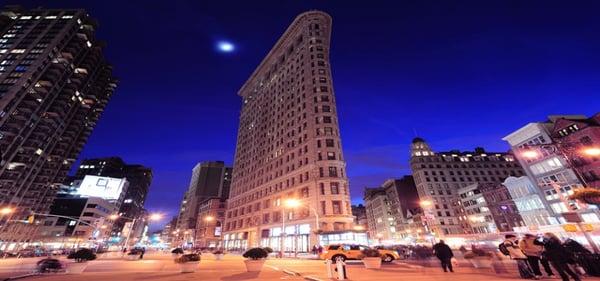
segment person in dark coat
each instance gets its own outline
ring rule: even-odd
[[[451,260],[453,256],[453,253],[449,246],[442,240],[440,240],[440,242],[434,245],[433,248],[434,255],[441,261],[441,265],[444,272],[451,271],[449,272],[454,272],[453,269],[452,265]]]
[[[559,274],[563,281],[570,281],[569,276],[571,276],[573,280],[577,281],[581,281],[580,277],[574,272],[570,268],[568,264],[569,263],[573,262],[573,254],[565,247],[557,236],[552,233],[545,233],[543,239],[534,241],[535,244],[544,246],[545,251],[545,255],[549,261]]]

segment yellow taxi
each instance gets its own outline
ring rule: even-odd
[[[346,260],[361,259],[361,251],[370,247],[361,245],[334,244],[323,247],[323,251],[320,255],[320,259],[336,261],[339,257],[344,261]],[[383,262],[392,262],[393,260],[400,259],[400,257],[398,253],[392,250],[378,249],[378,252],[381,254]]]

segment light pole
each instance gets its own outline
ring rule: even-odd
[[[314,213],[315,217],[315,232],[318,236],[319,228],[319,216],[317,211],[311,206],[305,202],[302,201],[298,199],[296,199],[290,198],[292,199],[287,199],[284,203],[284,210],[285,208],[286,207],[291,208],[304,207],[308,209]],[[297,241],[296,234],[294,234],[294,248],[295,256],[297,256],[297,245],[295,245]]]
[[[217,236],[215,234],[217,226],[218,227],[222,227],[222,221],[217,218],[213,216],[209,215],[204,218],[205,223],[206,222],[210,222],[215,221],[215,229],[213,232],[213,236]],[[221,232],[219,232],[219,236],[218,245],[219,248],[223,248],[223,245]]]
[[[434,230],[432,226],[433,225],[432,221],[433,217],[431,209],[431,207],[433,204],[433,202],[429,200],[423,200],[419,202],[421,203],[420,204],[423,209],[425,217],[426,227],[426,231],[430,233],[429,234],[431,237],[431,241],[432,245],[434,245],[436,240],[435,239],[435,234]]]

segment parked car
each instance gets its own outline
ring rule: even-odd
[[[340,258],[343,260],[352,260],[361,259],[362,254],[362,250],[369,248],[368,246],[360,245],[336,244],[325,246],[320,258],[326,260],[330,259],[334,261]],[[389,250],[383,249],[377,249],[382,257],[382,261],[387,262],[392,262],[393,260],[400,259],[400,257],[396,251]]]

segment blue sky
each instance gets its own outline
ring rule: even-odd
[[[223,160],[230,164],[233,158],[240,101],[237,91],[298,13],[312,9],[327,11],[333,18],[331,62],[342,137],[353,201],[360,201],[363,186],[377,186],[387,178],[409,174],[408,163],[409,144],[415,133],[429,141],[434,150],[467,149],[482,146],[490,150],[504,151],[509,148],[500,138],[530,122],[543,120],[550,114],[593,114],[600,111],[600,19],[597,15],[600,1],[295,1],[288,0],[256,1],[38,1],[18,1],[26,7],[84,8],[99,21],[98,37],[107,42],[106,54],[121,81],[116,93],[82,153],[82,158],[118,155],[130,163],[139,163],[153,168],[155,176],[146,206],[151,210],[175,215],[195,163],[207,160]],[[235,43],[236,51],[224,54],[216,51],[215,45],[220,39]]]

